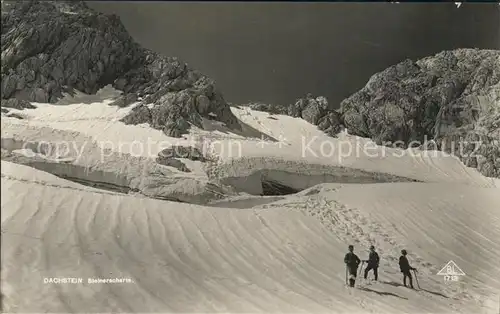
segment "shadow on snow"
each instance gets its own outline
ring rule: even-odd
[[[408,300],[408,298],[399,296],[399,295],[389,292],[384,292],[373,290],[368,288],[362,287],[363,288],[358,288],[361,290],[375,293],[379,295],[386,296],[386,295],[391,296],[393,296],[402,299]]]
[[[423,291],[434,295],[442,297],[448,299],[449,297],[439,292],[436,292],[421,288],[420,287],[419,291]],[[404,287],[404,285],[396,282],[390,281],[381,281],[381,283],[391,285],[397,287]]]

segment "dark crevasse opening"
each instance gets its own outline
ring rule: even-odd
[[[97,189],[119,193],[126,194],[130,192],[138,192],[138,189],[132,189],[127,186],[122,186],[106,182],[98,181],[86,180],[85,178],[81,178],[67,175],[63,174],[54,174],[54,175],[63,179],[77,183],[82,185],[91,187]],[[40,170],[40,167],[36,168]]]
[[[268,180],[262,180],[262,194],[260,195],[266,196],[281,195],[285,195],[294,194],[300,192],[300,190],[290,187],[276,181]]]

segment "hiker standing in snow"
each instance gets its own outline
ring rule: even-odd
[[[361,261],[358,256],[353,253],[354,249],[353,245],[349,245],[349,251],[345,256],[344,261],[348,270],[349,274],[349,281],[350,287],[354,287],[358,267]]]
[[[400,269],[404,276],[403,279],[404,286],[406,287],[406,279],[408,276],[409,280],[410,286],[413,290],[414,286],[413,288],[412,276],[410,271],[412,270],[416,270],[416,268],[411,267],[407,258],[406,259],[407,251],[403,249],[401,252],[402,256],[400,256],[399,261],[399,263]]]
[[[367,266],[364,272],[364,279],[367,279],[368,273],[369,271],[373,269],[374,277],[375,281],[379,280],[378,279],[378,275],[379,257],[378,253],[375,251],[375,247],[373,246],[374,245],[370,246],[370,251],[368,260],[363,261],[366,262]]]

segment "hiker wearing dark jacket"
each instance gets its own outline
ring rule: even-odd
[[[412,270],[416,270],[416,268],[411,267],[408,260],[406,256],[407,255],[407,251],[403,249],[401,252],[402,256],[400,256],[399,261],[400,270],[403,274],[404,275],[403,280],[404,286],[406,287],[406,279],[408,276],[409,280],[410,286],[413,290],[412,276],[410,271]]]
[[[372,244],[372,246],[370,246],[370,251],[368,260],[363,261],[366,262],[367,266],[364,273],[364,279],[367,279],[368,273],[369,271],[373,269],[374,277],[375,281],[379,280],[378,279],[379,256],[375,249],[375,248]]]
[[[354,248],[353,245],[349,245],[349,251],[345,256],[344,261],[346,265],[347,269],[349,273],[349,283],[351,287],[354,287],[358,267],[361,261],[357,255],[353,252]]]

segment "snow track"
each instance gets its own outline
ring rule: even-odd
[[[324,312],[388,313],[443,312],[455,311],[465,313],[493,310],[484,306],[500,283],[490,275],[499,269],[487,260],[498,260],[500,249],[495,241],[500,235],[500,230],[495,225],[500,217],[492,201],[498,201],[496,189],[472,189],[459,186],[447,187],[417,183],[331,185],[315,194],[293,196],[262,208],[243,210],[207,207],[103,193],[82,189],[60,188],[71,186],[67,181],[33,172],[39,179],[37,183],[14,179],[12,169],[2,177],[2,291],[4,295],[4,309],[8,312],[119,312]],[[370,243],[376,243],[382,258],[380,283],[353,290],[345,288],[342,258],[349,240],[355,244],[361,258],[365,258],[365,248]],[[396,264],[398,244],[410,246],[410,259],[420,270],[419,282],[424,290],[418,292],[396,286],[401,279]],[[467,274],[463,285],[447,286],[431,272],[453,257]],[[483,227],[475,233],[463,226],[456,225],[473,206],[483,218]],[[43,284],[45,277],[78,277],[84,280],[83,284]],[[449,232],[448,238],[435,231],[422,239],[423,225],[439,220],[440,228]],[[134,283],[86,284],[87,278],[130,278]],[[417,190],[430,196],[419,203],[416,196],[407,203],[398,202]],[[401,197],[386,201],[369,199],[390,190]],[[475,251],[459,250],[452,245],[456,237],[469,239],[465,246]],[[407,216],[411,210],[420,212],[419,216],[411,217],[413,224],[407,224],[399,216]],[[361,192],[368,196],[362,208],[355,194]],[[452,190],[465,196],[455,201],[449,198]],[[428,213],[427,205],[440,208],[434,214]],[[447,211],[454,211],[456,218],[450,219]],[[476,257],[484,259],[486,264],[478,263]],[[400,241],[403,233],[408,242]],[[440,195],[441,199],[433,199],[433,195]]]
[[[133,196],[93,188],[65,180],[45,172],[3,160],[1,164],[2,299],[4,312],[43,312],[236,313],[278,312],[297,313],[498,313],[500,284],[500,242],[499,181],[484,177],[452,156],[436,153],[375,147],[371,141],[346,134],[331,139],[305,120],[260,112],[231,108],[243,125],[241,134],[232,133],[220,125],[211,125],[210,132],[193,128],[185,138],[172,139],[146,125],[125,125],[119,121],[132,107],[117,109],[95,99],[89,103],[58,106],[36,103],[37,109],[11,110],[24,119],[9,118],[2,114],[2,156],[16,162],[39,166],[44,171],[123,186],[138,192]],[[366,259],[368,245],[375,244],[381,257],[380,282],[371,284],[358,280],[359,290],[345,287],[344,253],[351,242],[360,258]],[[189,175],[155,163],[155,156],[165,147],[160,144],[210,147],[210,162],[204,163],[183,160],[192,171]],[[401,248],[408,249],[410,263],[419,269],[420,291],[403,288],[397,262]],[[306,190],[283,197],[261,197],[234,194],[233,189],[256,194],[262,193],[262,178],[284,190]],[[455,261],[466,274],[458,283],[446,283],[436,273],[450,260]],[[152,197],[169,197],[200,203],[229,196],[209,207],[147,198],[140,194]],[[62,158],[50,147],[61,142],[71,142],[73,150]],[[325,146],[339,152],[347,146],[354,150],[350,156],[319,154]],[[87,283],[88,278],[127,278],[129,283]],[[75,284],[44,283],[48,278],[81,278],[84,282]],[[152,143],[152,149],[133,154],[129,145],[134,142]],[[303,144],[315,140],[309,147],[314,156],[303,154]],[[241,149],[235,155],[227,148],[234,144]],[[102,143],[117,145],[103,151]],[[27,150],[36,154],[34,158],[24,156]],[[362,150],[367,144],[370,148],[371,156]],[[260,135],[272,140],[260,141]]]

